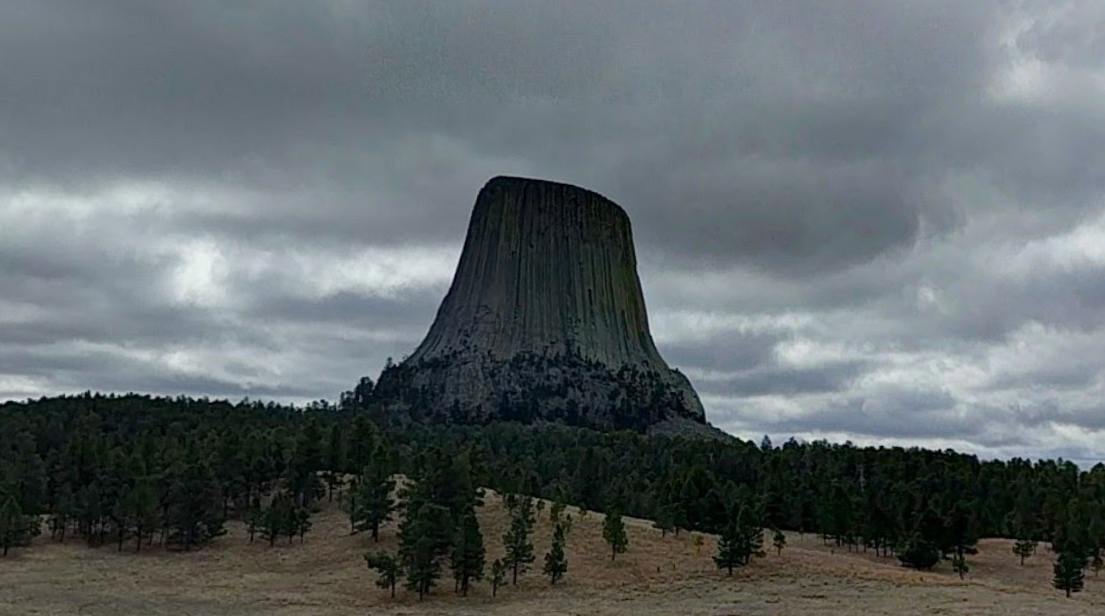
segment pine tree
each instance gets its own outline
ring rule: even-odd
[[[140,551],[143,539],[155,532],[160,523],[159,506],[157,495],[151,482],[144,479],[138,481],[134,487],[129,491],[124,502],[124,512],[127,522],[135,537],[135,550]]]
[[[435,542],[431,536],[420,536],[407,551],[406,562],[406,576],[408,589],[417,591],[420,602],[436,583],[437,578],[440,577],[441,569],[438,550]]]
[[[261,506],[259,497],[255,496],[251,499],[246,515],[247,528],[249,533],[249,540],[252,544],[256,534],[261,527],[264,514],[265,513]]]
[[[677,501],[675,502],[669,502],[668,506],[671,523],[671,529],[677,538],[681,531],[688,528],[688,524],[686,508],[682,502]]]
[[[130,534],[130,522],[128,514],[128,494],[124,494],[116,498],[111,507],[111,522],[117,545],[117,551],[121,552],[123,548],[123,544]]]
[[[377,426],[363,414],[358,414],[354,418],[346,444],[346,470],[354,474],[366,466],[373,465],[376,461],[374,457],[381,440]],[[366,377],[361,381],[371,386],[371,380]]]
[[[902,511],[905,518],[901,523],[912,529],[898,551],[897,557],[903,566],[920,570],[932,569],[942,558],[941,542],[946,528],[945,521],[931,502],[926,503],[919,498],[910,509]]]
[[[399,559],[394,555],[383,553],[364,554],[368,569],[377,571],[379,575],[376,581],[377,587],[384,589],[390,589],[391,597],[395,598],[395,589],[402,570]]]
[[[831,486],[823,513],[824,522],[823,529],[828,536],[835,540],[836,546],[851,545],[855,527],[856,529],[857,507],[855,488],[851,483],[842,483],[838,481]]]
[[[660,506],[656,512],[653,526],[662,531],[662,537],[666,537],[667,533],[675,531],[675,523],[674,506],[671,504],[665,504]]]
[[[497,590],[505,581],[506,572],[508,571],[508,566],[502,559],[497,559],[492,563],[491,572],[491,580],[493,592],[493,599],[497,594]]]
[[[442,567],[441,560],[450,553],[454,529],[448,508],[428,501],[427,496],[416,486],[405,507],[406,513],[399,530],[400,558],[406,577],[407,588],[418,592],[420,600],[431,590],[440,576]]]
[[[961,552],[957,552],[952,558],[953,571],[958,574],[962,580],[967,572],[968,573],[970,569],[964,554]]]
[[[485,557],[485,550],[483,538],[475,513],[470,510],[464,514],[457,530],[457,535],[453,549],[451,564],[458,587],[463,595],[467,596],[471,580],[480,580],[483,576]]]
[[[290,458],[287,463],[284,476],[286,489],[291,493],[296,506],[306,506],[325,495],[326,489],[319,477],[319,472],[323,469],[324,463],[323,447],[325,439],[317,420],[310,417],[297,436],[294,446],[290,451]]]
[[[786,537],[784,533],[778,529],[773,530],[773,545],[776,549],[778,555],[781,555],[781,551],[786,547],[787,543]]]
[[[771,452],[773,449],[773,445],[772,441],[769,436],[765,434],[762,438],[760,445],[761,450],[765,452]]]
[[[298,534],[302,544],[306,533],[312,528],[312,523],[310,519],[310,510],[304,506],[299,506],[294,509],[291,521],[292,522],[289,535],[289,542],[290,544],[291,535]]]
[[[186,551],[225,533],[223,514],[223,499],[222,490],[210,467],[197,450],[188,452],[189,461],[173,470],[169,485],[165,522],[169,544]]]
[[[1084,586],[1084,570],[1086,566],[1086,558],[1082,553],[1066,551],[1060,553],[1053,567],[1053,584],[1056,589],[1065,591],[1067,597],[1076,592],[1080,592]]]
[[[275,495],[267,508],[261,513],[258,525],[262,539],[268,540],[271,547],[280,536],[294,537],[297,530],[297,510],[289,493],[282,491]]]
[[[942,554],[952,553],[962,555],[977,543],[977,539],[971,512],[978,508],[976,504],[967,500],[964,494],[960,493],[951,495],[952,501],[945,508],[942,518],[943,531],[938,542]]]
[[[565,528],[559,523],[555,525],[551,546],[549,551],[545,557],[545,561],[543,572],[550,577],[550,581],[552,585],[556,584],[558,580],[562,578],[567,571],[568,566],[564,550],[565,544]]]
[[[719,569],[726,569],[731,576],[733,569],[744,564],[743,543],[736,520],[732,520],[725,528],[719,537],[717,545],[717,555],[713,558]]]
[[[612,511],[607,513],[603,526],[603,538],[611,547],[611,561],[614,561],[617,554],[626,552],[628,545],[628,539],[624,522],[619,512]]]
[[[419,591],[420,599],[432,588],[440,574],[444,558],[453,556],[458,590],[470,580],[482,577],[484,555],[482,538],[475,517],[475,508],[482,503],[482,492],[474,488],[471,475],[472,469],[469,452],[459,456],[451,455],[436,446],[425,450],[419,457],[415,480],[403,490],[404,506],[404,517],[399,529],[400,555],[406,574],[408,588]],[[458,550],[458,538],[465,542]]]
[[[395,482],[391,477],[390,470],[386,462],[387,454],[383,447],[379,446],[373,456],[373,464],[364,468],[361,473],[355,480],[349,506],[351,525],[354,533],[370,530],[374,541],[378,543],[380,526],[391,520],[395,504],[392,494],[395,488]]]
[[[332,427],[327,441],[326,470],[323,474],[327,489],[328,500],[332,502],[334,492],[342,485],[342,473],[346,465],[344,433],[340,424],[335,423]]]
[[[1016,540],[1012,549],[1013,553],[1019,557],[1021,566],[1025,564],[1026,558],[1031,557],[1035,552],[1037,548],[1037,543],[1030,539],[1025,538]]]
[[[739,507],[736,519],[737,530],[739,541],[739,553],[744,565],[750,564],[752,556],[763,556],[763,531],[757,504],[746,498]]]
[[[921,570],[928,570],[935,566],[940,560],[941,556],[939,548],[934,542],[926,540],[915,534],[898,553],[898,558],[903,566]]]
[[[1089,512],[1089,520],[1087,532],[1090,556],[1091,560],[1090,566],[1096,577],[1103,566],[1105,568],[1105,560],[1102,553],[1105,548],[1105,503],[1093,503]]]
[[[518,575],[525,572],[535,559],[532,542],[530,538],[535,521],[532,500],[528,497],[520,497],[517,502],[511,522],[510,528],[503,537],[503,544],[506,551],[505,562],[513,570],[512,584],[516,584]]]
[[[75,510],[77,521],[77,528],[79,533],[84,535],[89,545],[94,545],[97,537],[97,529],[102,523],[104,517],[103,510],[103,499],[99,483],[94,480],[92,482],[80,488],[76,496],[77,503]]]
[[[550,507],[549,520],[553,525],[559,524],[566,508],[565,502],[556,501]]]
[[[52,538],[60,534],[59,540],[64,542],[68,527],[76,509],[75,497],[68,483],[65,483],[59,490],[49,518],[49,524]]]
[[[14,495],[9,495],[0,508],[0,547],[2,547],[2,555],[7,556],[11,547],[27,545],[31,539],[39,534],[39,525],[37,516],[25,516],[19,504]]]

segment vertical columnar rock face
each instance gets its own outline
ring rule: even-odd
[[[478,195],[458,269],[450,289],[425,340],[404,363],[383,373],[376,392],[394,409],[424,418],[478,421],[495,418],[532,420],[548,419],[603,428],[620,427],[644,428],[668,420],[705,421],[700,401],[685,377],[667,366],[652,341],[637,271],[629,218],[618,205],[593,192],[565,184],[521,178],[497,177],[488,182]]]
[[[640,363],[651,368],[665,367],[650,337],[636,266],[628,217],[619,206],[595,193],[563,184],[515,178],[494,178],[479,194],[456,276],[426,339],[410,358],[412,362],[447,355],[453,351],[469,348],[490,353],[495,359],[509,359],[519,353],[561,354],[576,351],[585,357],[612,366]]]

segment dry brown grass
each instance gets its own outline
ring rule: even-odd
[[[1101,614],[1105,608],[1105,580],[1089,579],[1086,592],[1069,600],[1050,588],[1051,557],[1044,551],[1021,568],[1005,540],[985,540],[965,582],[945,570],[921,573],[900,568],[895,560],[831,549],[812,536],[789,536],[790,546],[779,557],[773,553],[729,577],[713,568],[714,539],[707,537],[699,550],[691,533],[665,538],[646,521],[627,519],[630,548],[612,564],[601,537],[602,515],[567,508],[576,520],[568,542],[569,573],[564,581],[553,589],[539,571],[552,532],[546,509],[539,517],[534,568],[514,587],[507,585],[493,601],[487,583],[480,583],[469,598],[454,596],[450,578],[423,603],[404,591],[394,600],[373,585],[374,575],[365,568],[362,554],[376,547],[366,535],[349,536],[346,517],[334,506],[328,506],[314,518],[315,527],[304,544],[269,546],[261,541],[250,545],[243,525],[231,522],[228,535],[206,549],[186,554],[167,554],[159,550],[117,553],[113,547],[90,549],[78,542],[60,544],[41,537],[35,547],[0,561],[0,615],[73,614],[128,616],[159,614],[190,615],[340,615],[439,613],[476,614],[789,614]],[[490,560],[500,556],[507,515],[498,496],[489,492],[480,519]],[[394,524],[386,528],[378,549],[395,549]]]

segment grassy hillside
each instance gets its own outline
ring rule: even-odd
[[[569,572],[562,583],[552,588],[538,570],[552,533],[546,509],[537,519],[535,567],[514,587],[507,585],[493,601],[488,583],[477,584],[468,599],[454,595],[449,577],[420,605],[415,594],[401,591],[395,600],[374,586],[375,575],[365,568],[362,554],[376,548],[367,534],[349,536],[347,518],[335,504],[325,504],[304,544],[270,546],[260,541],[250,544],[244,524],[231,521],[226,535],[198,552],[169,554],[157,548],[137,554],[106,547],[91,550],[80,540],[60,544],[41,536],[34,547],[0,563],[0,615],[77,614],[132,616],[153,614],[258,615],[466,613],[587,614],[930,614],[934,613],[1089,614],[1105,610],[1105,581],[1089,577],[1086,592],[1069,600],[1049,587],[1051,556],[1044,550],[1020,568],[1007,540],[983,540],[966,581],[960,581],[944,563],[933,573],[902,569],[896,560],[832,549],[812,535],[787,537],[790,545],[779,557],[773,552],[730,577],[713,567],[714,537],[692,533],[664,537],[646,521],[626,518],[630,548],[612,564],[602,537],[602,514],[567,508],[575,520],[567,545]],[[502,554],[501,540],[509,517],[499,497],[490,491],[478,515],[491,560]],[[386,526],[378,548],[395,548],[395,523]]]

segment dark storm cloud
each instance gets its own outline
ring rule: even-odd
[[[720,379],[699,379],[699,388],[705,395],[728,395],[757,396],[770,394],[789,395],[838,392],[846,390],[851,381],[862,372],[863,365],[859,362],[840,362],[815,368],[796,369],[792,368],[765,367],[746,371]]]
[[[1105,356],[1105,82],[1104,11],[1090,3],[1059,5],[1042,0],[754,2],[291,2],[13,0],[0,8],[0,398],[85,388],[307,398],[328,397],[416,346],[448,285],[476,191],[495,174],[533,175],[585,185],[623,204],[633,220],[647,301],[661,352],[695,378],[713,420],[737,433],[823,434],[956,445],[998,455],[1040,452],[1101,456]]]
[[[979,438],[980,426],[968,418],[957,417],[949,408],[955,401],[945,392],[906,392],[875,400],[858,397],[851,397],[822,409],[814,421],[818,430],[825,432],[846,432],[875,437],[951,438]],[[808,430],[808,426],[801,428],[797,426],[810,423],[808,419],[786,419],[777,422],[772,428],[784,433],[792,433]]]
[[[675,341],[665,345],[665,359],[676,365],[704,370],[745,370],[752,369],[772,361],[774,348],[781,336],[776,335],[733,332],[727,332],[712,339],[708,346],[695,341]]]
[[[827,24],[801,20],[788,8],[764,3],[691,12],[655,4],[609,5],[595,12],[557,4],[498,5],[467,3],[439,6],[274,3],[228,7],[220,3],[114,3],[94,8],[78,3],[17,3],[8,7],[5,56],[26,58],[2,68],[12,122],[6,135],[18,177],[94,181],[118,175],[186,176],[250,185],[270,200],[252,207],[266,216],[255,229],[285,228],[294,233],[333,233],[349,220],[368,235],[380,228],[426,237],[434,231],[421,220],[431,211],[457,224],[489,166],[456,162],[457,156],[529,167],[594,186],[644,212],[641,236],[677,254],[748,259],[772,267],[805,271],[853,262],[913,241],[925,211],[914,177],[932,170],[912,165],[925,116],[938,111],[980,72],[981,54],[975,53],[983,12],[943,14],[941,5],[894,14],[861,4],[829,11]],[[460,150],[438,168],[423,161],[450,143]],[[917,57],[916,48],[929,33],[947,38]],[[311,197],[329,200],[323,212],[305,210]],[[698,28],[705,31],[701,47],[686,40]],[[358,207],[375,200],[370,216],[356,217]],[[869,54],[886,61],[863,71]]]
[[[439,293],[422,293],[396,300],[376,297],[368,297],[342,292],[326,297],[295,297],[267,296],[262,292],[253,297],[257,307],[248,314],[258,319],[268,319],[343,323],[357,328],[374,329],[383,328],[408,332],[412,338],[420,336],[427,323],[431,321],[441,298]]]

